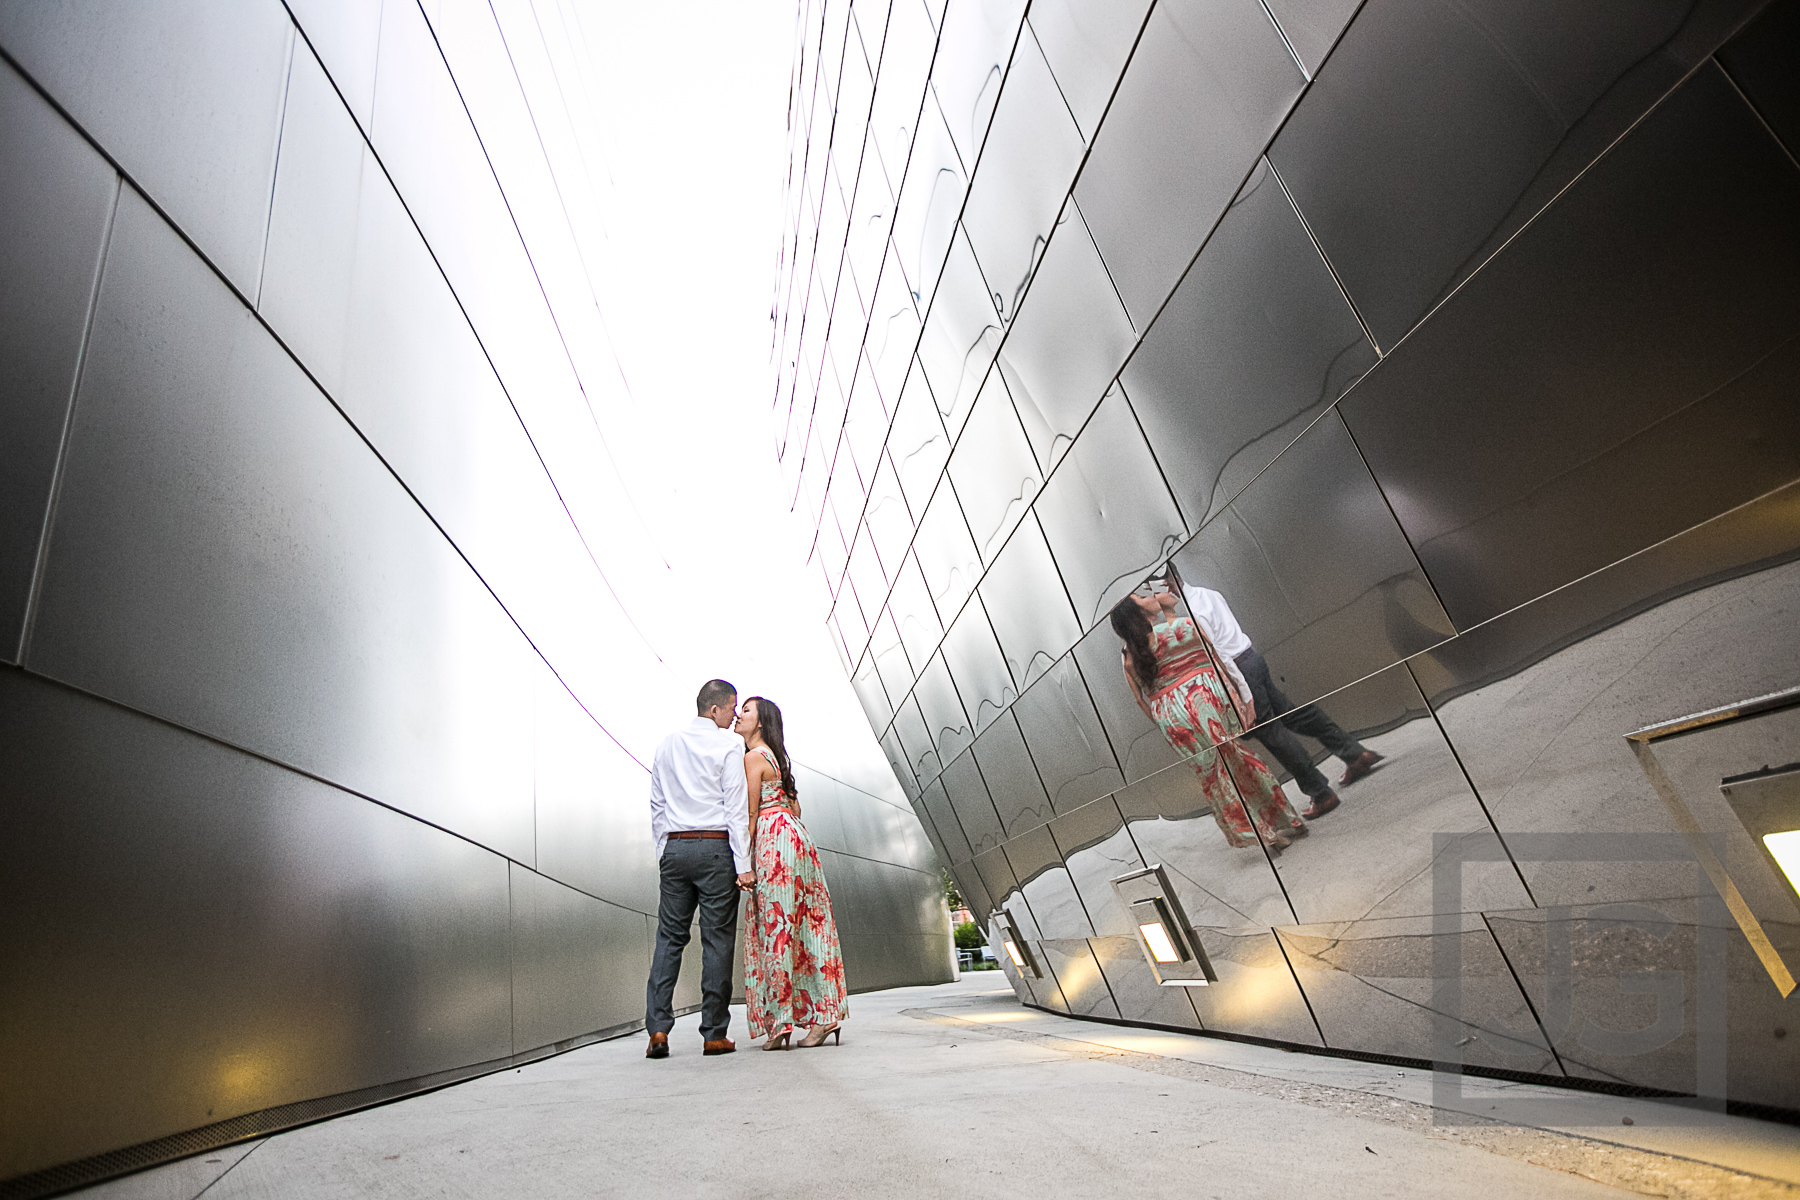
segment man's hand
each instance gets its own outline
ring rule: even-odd
[[[737,885],[740,890],[748,891],[753,888],[755,881],[755,877],[753,872],[745,872],[737,875],[736,880]]]

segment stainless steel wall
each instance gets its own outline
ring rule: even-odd
[[[1056,1010],[1418,1059],[1454,1051],[1472,1066],[1621,1083],[1800,1109],[1793,1011],[1730,920],[1705,907],[1695,862],[1629,861],[1684,840],[1622,738],[1636,727],[1800,683],[1800,4],[1741,0],[1641,5],[1251,0],[813,0],[804,4],[792,113],[789,220],[774,309],[782,458],[858,693],[903,786],[974,907],[1007,911],[1048,969],[1013,981],[1022,1000]],[[1107,611],[1171,559],[1187,580],[1220,591],[1293,703],[1316,707],[1386,759],[1285,853],[1228,847],[1196,776],[1129,694]],[[1221,977],[1207,989],[1157,988],[1109,879],[1153,862],[1165,866]],[[1736,842],[1715,788],[1723,776],[1800,759],[1800,730],[1775,722],[1684,745],[1683,786],[1714,798],[1701,830]],[[1713,980],[1728,977],[1728,1070],[1709,1077],[1696,1023]],[[1753,904],[1778,947],[1800,950],[1800,909],[1772,877]],[[1729,949],[1701,972],[1696,947],[1716,925]],[[1687,999],[1667,1025],[1650,983]],[[1433,895],[1449,860],[1465,858],[1457,889]],[[1334,780],[1343,767],[1304,741]]]
[[[631,507],[601,442],[609,398],[620,386],[587,273],[598,263],[582,138],[580,39],[558,3],[350,3],[194,0],[153,5],[32,1],[0,4],[0,815],[0,1187],[29,1195],[476,1072],[640,1023],[656,899],[643,765],[699,681],[669,681],[609,585],[643,566],[620,514]],[[951,965],[938,864],[892,782],[855,775],[854,747],[826,772],[802,768],[806,813],[825,854],[853,989],[946,979]],[[677,1002],[698,1003],[691,973]]]

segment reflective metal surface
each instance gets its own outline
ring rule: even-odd
[[[1028,34],[1021,37],[1006,76],[1004,96],[997,106],[962,221],[1003,323],[1011,323],[1086,148],[1034,38]]]
[[[950,247],[919,343],[919,362],[953,443],[960,438],[999,344],[1001,329],[993,293],[972,250],[965,232],[960,227]]]
[[[1135,946],[1136,928],[1110,885],[1110,880],[1144,865],[1114,801],[1109,796],[1053,820],[1048,829],[1080,898],[1091,927],[1099,934],[1131,937]]]
[[[1185,988],[1166,988],[1159,985],[1145,962],[1135,936],[1104,936],[1089,939],[1089,947],[1104,976],[1119,1016],[1122,1020],[1158,1025],[1197,1029],[1201,1027]]]
[[[1194,264],[1125,367],[1122,381],[1190,527],[1198,528],[1253,479],[1374,364],[1375,353],[1266,159],[1257,163]]]
[[[1788,1034],[1792,1008],[1771,986],[1755,956],[1722,913],[1703,926],[1692,903],[1659,899],[1652,904],[1629,903],[1538,909],[1489,915],[1493,933],[1542,1019],[1566,1073],[1590,1079],[1614,1080],[1692,1094],[1699,1087],[1716,1097],[1718,1088],[1703,1088],[1718,1059],[1722,1057],[1724,1094],[1736,1099],[1785,1106],[1791,1103],[1792,1078],[1800,1055]],[[1700,1017],[1723,1018],[1724,1053],[1701,1045]],[[1790,951],[1799,940],[1792,925],[1782,934]],[[1724,1012],[1702,1007],[1722,999]]]
[[[1010,539],[981,584],[983,604],[999,642],[1011,680],[1023,689],[1057,662],[1079,638],[1080,631],[1056,566],[1035,516],[1027,516]]]
[[[1048,939],[1040,944],[1068,1011],[1073,1015],[1116,1019],[1119,1015],[1105,976],[1087,940],[1082,938]]]
[[[6,466],[0,477],[0,619],[0,660],[16,661],[61,440],[86,329],[88,311],[118,184],[114,173],[13,69],[0,63],[0,158],[8,167],[0,176],[0,207],[17,226],[35,231],[35,237],[0,241],[0,361],[5,361]]]
[[[528,862],[531,848],[531,672],[525,640],[412,500],[268,335],[141,200],[122,195],[83,376],[26,666],[186,725],[405,809]],[[260,396],[256,408],[236,402],[245,392]]]
[[[1194,772],[1180,763],[1115,795],[1141,857],[1148,863],[1162,864],[1192,925],[1203,934],[1206,927],[1285,924],[1293,921],[1291,902],[1264,851],[1257,845],[1231,846],[1221,832],[1220,821]],[[1234,809],[1243,803],[1234,796],[1219,803],[1221,808]],[[1242,819],[1241,815],[1227,814],[1225,820]]]
[[[973,720],[968,717],[946,664],[944,653],[934,655],[919,676],[914,695],[929,734],[932,756],[923,756],[917,765],[920,775],[928,778],[971,744],[977,731]],[[972,620],[986,621],[977,606]],[[994,712],[990,709],[988,716],[991,721]]]
[[[1004,830],[973,753],[964,753],[944,770],[937,782],[943,789],[971,847],[977,856],[991,851],[1004,840]],[[1010,889],[1004,887],[997,890],[1003,895]]]
[[[967,605],[944,639],[942,658],[961,698],[964,710],[972,716],[976,734],[990,726],[1017,695],[1013,680],[987,618],[984,604],[978,600]]]
[[[1115,3],[1108,0],[1040,0],[1029,12],[1028,23],[1056,79],[1061,92],[1084,137],[1091,139],[1149,9],[1149,0]]]
[[[657,910],[656,879],[641,866],[655,855],[649,829],[636,810],[639,788],[648,788],[647,774],[626,756],[547,669],[539,668],[534,677],[534,860],[536,870],[621,906],[652,914]]]
[[[266,1],[185,0],[163,9],[103,8],[77,2],[17,3],[0,7],[0,43],[165,211],[243,296],[256,295],[290,59],[297,39],[283,6]]]
[[[1262,4],[1241,0],[1215,4],[1184,0],[1153,7],[1074,192],[1133,322],[1143,329],[1165,300],[1306,82]]]
[[[921,520],[914,544],[914,551],[938,617],[942,621],[953,621],[981,577],[981,563],[962,512],[950,487],[941,485],[932,497]],[[912,403],[910,395],[905,403]]]
[[[1447,735],[1503,837],[1518,832],[1676,832],[1676,825],[1624,744],[1623,733],[1669,716],[1673,706],[1691,711],[1780,687],[1792,677],[1784,661],[1770,659],[1766,648],[1789,636],[1783,612],[1800,576],[1794,563],[1741,575],[1740,555],[1755,559],[1792,541],[1795,498],[1783,496],[1691,532],[1648,555],[1619,565],[1458,638],[1418,660],[1418,674]],[[1667,895],[1664,869],[1654,864],[1519,862],[1537,904],[1561,905],[1632,900]],[[1683,765],[1692,795],[1717,786],[1719,779],[1773,763],[1777,747],[1736,750],[1696,741],[1692,760]],[[1684,678],[1680,705],[1672,705],[1667,680],[1678,671]],[[1739,576],[1697,588],[1717,571]]]
[[[1336,784],[1341,806],[1310,824],[1310,835],[1281,853],[1274,864],[1299,921],[1348,920],[1434,911],[1435,866],[1446,856],[1464,857],[1498,850],[1498,838],[1453,752],[1403,664],[1323,699],[1315,709],[1382,758],[1371,774],[1348,785]],[[1496,861],[1471,861],[1461,865],[1458,911],[1479,911],[1530,903],[1517,869],[1499,853]],[[1285,776],[1287,772],[1253,731],[1244,742],[1262,770]],[[1256,784],[1241,767],[1232,768],[1240,792],[1250,793]],[[1334,784],[1339,777],[1339,760],[1326,760]],[[1295,805],[1305,804],[1306,796],[1294,794]],[[1323,758],[1323,746],[1311,752]]]
[[[1344,417],[1458,628],[1487,619],[1794,479],[1800,470],[1790,384],[1800,367],[1800,228],[1791,217],[1800,201],[1800,171],[1716,67],[1706,67],[1642,122],[1345,400]],[[1454,422],[1432,418],[1447,384],[1462,396]],[[1679,462],[1684,487],[1658,486]],[[1602,378],[1612,382],[1597,394],[1584,381]],[[1515,297],[1536,293],[1539,302],[1521,307]]]
[[[1029,747],[1041,781],[1056,811],[1067,812],[1120,787],[1125,783],[1074,657],[1063,658],[1024,693],[1011,711]]]
[[[638,980],[617,966],[643,959],[650,949],[642,914],[594,898],[513,863],[510,874],[513,1031],[513,1052],[520,1053],[579,1035],[627,1024],[641,1016],[642,995]]]
[[[1606,10],[1569,8],[1551,3],[1517,5],[1483,4],[1466,10],[1399,0],[1371,5],[1352,25],[1271,151],[1382,348],[1390,348],[1408,330],[1508,211],[1568,134],[1604,102],[1609,90],[1642,71],[1681,25],[1692,5],[1667,3]],[[1423,176],[1436,182],[1429,190],[1408,185]]]
[[[1466,1064],[1551,1075],[1562,1074],[1534,1015],[1480,915],[1463,914],[1452,931],[1439,931],[1430,917],[1408,917],[1281,928],[1276,931],[1328,1046],[1367,1052],[1408,1055],[1427,1045],[1439,1046],[1446,1059]],[[1437,966],[1446,960],[1437,941],[1443,938],[1457,939],[1457,1004],[1451,1012],[1442,1011]]]
[[[1183,585],[1217,591],[1288,698],[1298,705],[1380,670],[1453,635],[1450,622],[1336,412],[1328,412],[1172,558]]]
[[[1029,306],[1019,311],[996,360],[1041,468],[1048,473],[1054,467],[1100,401],[1137,338],[1075,203],[1065,204],[1033,278]]]
[[[1047,484],[1037,510],[1081,624],[1088,628],[1179,542],[1185,529],[1125,394],[1116,388],[1109,392]]]
[[[0,790],[9,821],[0,870],[6,905],[0,1184],[43,1169],[70,1187],[150,1138],[203,1150],[231,1117],[300,1104],[315,1118],[446,1072],[467,1072],[639,1019],[657,896],[641,765],[681,712],[644,620],[661,562],[608,442],[623,386],[591,278],[605,240],[584,157],[603,115],[564,101],[591,68],[584,47],[522,6],[190,2],[148,9],[0,3],[0,353],[8,367],[0,392]],[[925,700],[952,754],[974,736],[940,656],[934,585],[952,620],[979,582],[981,564],[948,484],[943,511],[963,540],[910,542],[951,450],[924,373],[901,403],[929,291],[917,300],[888,233],[937,35],[917,4],[890,21],[872,9],[876,52],[917,74],[871,92],[870,65],[836,54],[823,110],[900,119],[880,138],[849,135],[818,156],[790,228],[835,241],[784,294],[819,304],[781,359],[785,480],[814,522],[829,522],[807,571],[833,589],[831,636],[883,746],[813,744],[795,765],[833,890],[851,990],[941,981],[953,970],[938,857],[909,802],[940,766],[919,702]],[[965,171],[901,231],[937,241],[931,280],[955,225]],[[942,786],[920,810],[950,858],[971,854]],[[698,952],[677,984],[677,1006],[698,1004]],[[833,7],[838,45],[865,37]]]
[[[1346,26],[1362,5],[1359,0],[1267,0],[1269,9],[1308,76],[1314,76]]]
[[[1035,496],[1044,479],[1024,435],[1000,371],[987,375],[975,403],[949,462],[949,476],[983,564],[992,564]]]
[[[303,1097],[321,1096],[510,1054],[507,862],[487,850],[362,799],[158,722],[8,668],[0,672],[1,781],[12,834],[4,841],[5,958],[19,985],[7,989],[8,1027],[37,1033],[8,1041],[13,1073],[4,1172],[10,1176]],[[155,1089],[115,1086],[121,1077],[161,1079]]]
[[[1422,1059],[1459,1056],[1470,1069],[1717,1090],[1800,1111],[1773,1040],[1772,979],[1742,930],[1788,943],[1800,912],[1720,790],[1721,782],[1800,759],[1787,727],[1743,721],[1657,750],[1684,802],[1660,799],[1624,737],[1656,721],[1799,685],[1800,431],[1791,397],[1800,374],[1800,124],[1793,7],[1755,0],[1604,6],[1410,0],[1039,3],[944,9],[934,68],[919,6],[893,8],[900,67],[880,66],[871,121],[884,183],[848,211],[879,211],[912,144],[890,246],[842,237],[858,289],[898,260],[914,294],[866,327],[888,403],[913,360],[886,449],[916,540],[896,579],[894,484],[858,531],[826,498],[822,446],[792,483],[823,576],[851,561],[847,592],[879,632],[875,667],[855,670],[889,754],[964,880],[1036,946],[1045,977],[1010,975],[1022,1001],[1061,1011]],[[1685,1042],[1589,1053],[1544,1005],[1577,994],[1590,1027],[1623,1030],[1647,1018],[1605,935],[1538,936],[1586,907],[1649,905],[1668,929],[1707,929],[1701,885],[1630,839],[1669,837],[1675,847],[1718,844],[1740,919],[1718,919],[1731,948],[1695,966],[1705,938],[1668,932],[1631,949],[1652,972],[1683,956]],[[1165,996],[1108,879],[1160,863],[1220,980]],[[775,361],[808,412],[841,405],[823,364],[853,361],[865,328],[800,334],[795,301]],[[796,142],[792,202],[825,215],[795,220],[788,244],[835,229],[817,120]],[[1722,977],[1732,1014],[1719,1071],[1695,1066],[1709,983]],[[890,593],[880,614],[854,547],[871,543]],[[790,283],[794,297],[832,295],[816,267]]]
[[[1056,845],[1048,830],[1041,827],[1007,841],[1005,853],[1041,937],[1056,938],[1086,937],[1093,932],[1083,904],[1059,858]]]
[[[973,753],[984,780],[990,781],[989,792],[1004,829],[1010,838],[1043,824],[1052,816],[1049,800],[1013,715],[1005,713],[976,740]]]
[[[1200,926],[1195,929],[1219,978],[1206,988],[1164,989],[1185,991],[1205,1028],[1225,1030],[1305,1045],[1325,1045],[1281,944],[1272,930],[1253,928],[1219,928]]]

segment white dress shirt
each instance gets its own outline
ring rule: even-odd
[[[747,785],[744,765],[745,743],[733,730],[719,728],[710,718],[698,716],[664,739],[653,757],[650,794],[651,822],[656,854],[659,862],[670,832],[692,830],[726,830],[737,873],[750,872]]]
[[[1221,665],[1241,695],[1249,697],[1250,689],[1235,661],[1238,656],[1252,648],[1252,641],[1243,631],[1222,594],[1212,589],[1184,583],[1182,589],[1188,608],[1222,659]]]

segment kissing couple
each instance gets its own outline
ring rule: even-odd
[[[655,751],[650,778],[651,825],[659,867],[660,887],[656,944],[647,989],[648,1059],[667,1058],[674,1019],[672,994],[697,910],[702,944],[701,1023],[704,1056],[728,1054],[737,1048],[728,1036],[731,975],[740,892],[748,893],[744,967],[747,1018],[752,1037],[765,1037],[764,1050],[786,1050],[796,1027],[810,1029],[799,1045],[811,1047],[837,1036],[847,1012],[845,975],[830,899],[817,851],[803,824],[779,708],[765,697],[747,697],[740,710],[734,685],[715,678],[699,689],[695,718],[666,737]]]

